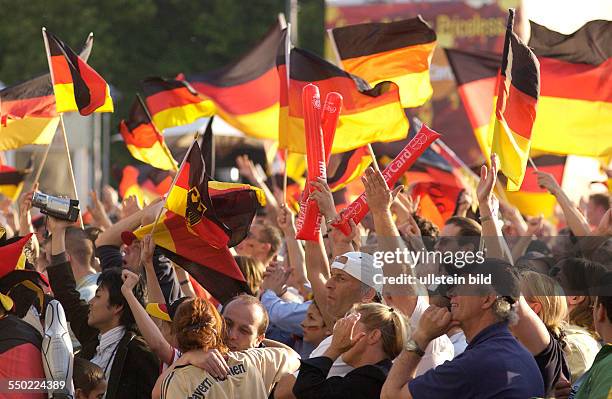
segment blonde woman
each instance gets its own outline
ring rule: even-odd
[[[377,303],[357,304],[349,315],[337,321],[334,330],[331,344],[323,356],[303,360],[293,391],[297,399],[315,398],[320,399],[347,398],[379,399],[383,385],[392,365],[392,361],[403,350],[406,334],[406,324],[401,314],[393,308]],[[355,369],[343,377],[336,376],[327,378],[328,373],[334,361],[340,356],[348,364]]]

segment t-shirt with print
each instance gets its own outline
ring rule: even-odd
[[[231,399],[236,398],[267,399],[275,383],[284,375],[291,372],[288,352],[281,348],[256,348],[238,352],[229,352],[227,361],[230,371],[225,380],[217,379],[202,369],[192,365],[178,366],[166,376],[163,382],[161,390],[161,399],[199,398]]]

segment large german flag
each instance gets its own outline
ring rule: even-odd
[[[362,78],[372,85],[388,80],[394,82],[399,86],[402,106],[406,108],[421,106],[431,98],[433,91],[430,81],[429,69],[436,44],[436,35],[434,30],[419,16],[415,18],[385,23],[366,23],[332,29],[333,36],[343,67],[346,71]]]
[[[526,168],[525,177],[519,191],[511,192],[506,192],[506,197],[509,202],[518,208],[521,214],[528,216],[537,216],[541,214],[547,219],[553,216],[556,203],[556,198],[546,190],[538,185],[535,171],[529,163]],[[546,172],[552,174],[559,185],[562,184],[566,160],[565,156],[544,155],[532,158],[539,171]]]
[[[348,184],[361,176],[370,165],[372,163],[372,159],[366,145],[343,153],[331,155],[328,168],[329,174],[327,178],[327,182],[332,192],[339,191]]]
[[[276,69],[276,54],[278,45],[281,39],[281,27],[277,24],[269,30],[263,39],[247,53],[227,66],[209,73],[187,76],[186,79],[197,91],[213,101],[216,106],[216,112],[227,122],[249,136],[276,140],[278,136],[279,81]]]
[[[489,140],[491,140],[491,151],[499,155],[500,169],[508,179],[507,191],[516,191],[520,188],[525,172],[531,145],[530,139],[534,122],[536,118],[536,108],[538,100],[540,84],[539,63],[535,55],[518,37],[512,30],[514,10],[510,10],[509,22],[506,34],[500,74],[498,79],[496,105],[494,112],[494,120],[489,132]]]
[[[129,115],[129,119],[120,121],[119,130],[128,149],[133,157],[156,168],[164,170],[177,170],[177,164],[165,143],[162,135],[157,131],[141,101],[140,98],[136,98],[132,104]]]
[[[21,192],[25,178],[31,173],[31,169],[19,170],[6,165],[0,165],[0,194],[4,195],[6,198],[10,199],[14,202],[17,200]]]
[[[105,80],[67,45],[55,35],[43,28],[43,34],[47,48],[54,92],[56,99],[56,109],[58,113],[74,111],[78,110],[81,115],[88,115],[94,112],[113,112],[114,109],[109,87]]]
[[[189,124],[200,118],[213,115],[215,111],[215,107],[211,100],[204,98],[196,93],[190,85],[183,81],[169,79],[165,79],[158,77],[152,77],[144,80],[141,85],[145,98],[146,105],[151,115],[154,124],[158,131],[173,127]]]
[[[529,43],[540,62],[541,83],[537,117],[533,127],[532,148],[542,151],[561,154],[573,154],[587,156],[603,156],[612,154],[612,145],[607,127],[612,125],[612,80],[606,77],[612,76],[611,46],[609,42],[612,35],[612,21],[591,21],[571,35],[563,35],[532,23],[532,37]],[[478,53],[444,49],[456,79],[459,93],[483,153],[487,154],[487,135],[492,109],[496,78],[501,60],[499,55],[491,53]]]
[[[220,302],[224,303],[234,296],[243,292],[249,293],[249,289],[237,264],[227,247],[215,248],[195,234],[188,224],[185,218],[168,210],[161,218],[155,229],[153,236],[155,242],[166,256],[189,273],[203,287]],[[137,238],[141,238],[152,232],[153,223],[142,227],[134,232]]]
[[[196,141],[191,148],[182,167],[175,184],[169,194],[166,207],[169,211],[184,218],[189,230],[213,247],[218,248],[236,245],[245,238],[257,209],[265,204],[264,196],[261,190],[248,185],[227,183],[211,181],[206,172],[205,166],[200,147]]]
[[[612,21],[595,20],[587,23],[571,35],[564,35],[532,22],[529,45],[540,61],[541,76],[541,95],[532,138],[532,148],[548,152],[563,154],[574,154],[588,156],[612,156],[612,137],[611,133],[612,119]]]
[[[329,92],[339,92],[343,98],[343,104],[331,153],[345,152],[376,141],[393,141],[406,137],[409,125],[399,99],[399,88],[395,83],[386,81],[377,84],[373,89],[362,79],[344,71],[314,54],[302,49],[294,48],[290,50],[289,69],[290,69],[289,84],[287,86],[287,64],[285,60],[286,34],[280,44],[277,60],[277,67],[280,80],[280,99],[279,148],[286,148],[291,152],[306,153],[304,126],[302,111],[302,88],[311,82],[319,88],[321,99],[325,98]]]

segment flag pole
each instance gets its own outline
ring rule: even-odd
[[[291,23],[285,23],[286,25],[285,52],[286,81],[287,83],[287,98],[289,98],[290,88],[290,65],[291,43]],[[285,204],[286,203],[287,189],[287,182],[288,178],[287,173],[287,162],[289,153],[288,148],[284,148],[284,155],[285,161],[283,175],[283,199],[282,203]],[[282,21],[279,15],[279,20],[282,26]],[[280,128],[279,130],[279,136],[280,134]],[[283,19],[284,21],[284,14]]]
[[[60,127],[62,131],[64,142],[66,152],[68,161],[70,177],[72,181],[74,199],[78,201],[78,194],[73,169],[71,157],[63,118],[63,113],[59,113],[60,123]],[[49,45],[46,34],[46,28],[42,26],[42,34],[45,47],[52,85],[54,86],[54,77],[50,55]],[[84,229],[83,219],[82,216],[82,212],[79,212],[79,221],[81,229]],[[48,155],[48,148],[47,153],[42,161],[46,161],[46,155]],[[42,165],[38,168],[42,169]],[[39,173],[37,173],[37,174],[39,178]],[[39,180],[37,178],[36,182]]]
[[[532,166],[535,171],[538,171],[538,169],[533,160],[531,156],[529,156],[528,159],[529,162],[531,166]]]
[[[53,138],[52,138],[51,142],[47,145],[42,158],[39,165],[38,165],[34,180],[32,186],[33,187],[37,184],[39,180],[45,163],[50,150],[52,144]],[[54,137],[56,136],[55,135],[57,131],[57,126],[53,136]]]
[[[199,129],[194,135],[193,141],[187,150],[182,160],[179,168],[177,172],[173,178],[171,185],[163,201],[163,205],[158,212],[151,231],[150,234],[152,238],[155,232],[156,227],[167,204],[168,198],[170,193],[174,187],[178,178],[181,173],[183,169],[188,156],[191,150],[198,139],[200,134]]]
[[[155,131],[158,135],[163,137],[155,125],[152,118],[150,113],[144,101],[138,92],[136,94],[137,100],[138,100],[145,112],[149,120]],[[173,169],[176,173],[178,171],[178,167],[164,139],[162,147],[165,153],[171,161],[173,165]]]
[[[336,64],[339,68],[343,69],[343,65],[335,39],[333,35],[333,29],[327,29],[327,33],[328,37],[331,47],[336,59]],[[367,146],[368,152],[372,159],[372,164],[374,168],[377,172],[381,172],[374,152],[371,143],[368,143]]]
[[[69,146],[62,113],[60,113],[60,126],[62,131],[64,144],[67,156],[68,163],[69,169],[69,174],[72,182],[73,192],[74,196],[77,201],[79,200],[78,195],[76,184],[75,176],[74,175]],[[84,229],[84,225],[82,216],[82,212],[79,212],[79,221],[81,229]]]

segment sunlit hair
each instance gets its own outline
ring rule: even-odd
[[[560,338],[565,327],[568,314],[568,310],[567,303],[562,290],[555,280],[550,277],[543,274],[532,271],[526,271],[519,275],[521,291],[528,302],[538,302],[541,306],[541,310],[538,315],[549,331]]]
[[[211,303],[201,298],[195,298],[189,299],[182,303],[177,310],[172,323],[172,332],[175,336],[180,351],[184,353],[191,350],[198,349],[208,350],[215,349],[224,354],[229,350],[223,342],[224,324],[222,317]]]
[[[235,259],[248,285],[252,295],[257,295],[263,278],[263,271],[264,267],[262,262],[251,257],[247,256],[236,256]]]
[[[378,303],[356,304],[351,311],[361,314],[359,321],[364,324],[368,331],[379,330],[381,333],[382,345],[385,353],[391,360],[399,355],[404,347],[408,334],[409,329],[404,318],[400,312],[388,306]]]

